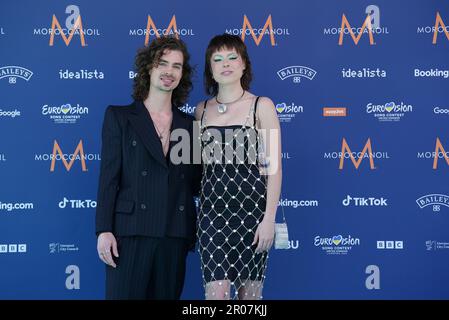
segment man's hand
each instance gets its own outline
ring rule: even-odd
[[[99,256],[99,257],[104,263],[113,267],[114,268],[116,268],[116,265],[112,258],[111,249],[114,256],[118,258],[119,256],[117,246],[117,242],[115,236],[110,232],[103,232],[98,236],[97,245],[97,249]]]

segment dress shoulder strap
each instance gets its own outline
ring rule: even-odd
[[[253,120],[254,127],[258,126],[257,125],[257,119],[256,115],[257,111],[257,107],[260,96],[257,96],[254,104]]]
[[[204,104],[202,113],[200,121],[201,126],[203,123],[203,119],[205,112],[205,111],[207,104],[207,100],[208,102],[207,98],[204,102]]]

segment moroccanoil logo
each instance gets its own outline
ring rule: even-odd
[[[436,12],[435,25],[433,26],[419,26],[417,29],[417,33],[420,34],[428,34],[433,33],[433,37],[432,44],[436,44],[437,42],[438,34],[440,33],[444,33],[448,41],[449,39],[449,24],[447,27],[443,21],[439,12]]]
[[[240,35],[244,42],[247,36],[251,36],[257,46],[259,46],[264,36],[267,35],[270,40],[271,46],[276,46],[275,36],[289,36],[290,34],[288,29],[284,28],[277,28],[273,27],[272,17],[271,13],[267,18],[262,28],[254,28],[249,19],[245,14],[243,20],[243,24],[241,29],[235,28],[230,28],[225,30],[226,33],[234,35]]]
[[[420,159],[433,159],[433,168],[435,171],[438,167],[439,158],[440,159],[444,159],[449,166],[449,151],[446,151],[443,146],[439,137],[436,137],[435,151],[431,151],[419,152],[417,154],[417,158]]]
[[[77,159],[78,154],[79,155],[78,159],[80,159],[82,168],[82,171],[87,171],[87,169],[85,161],[85,156],[83,147],[82,140],[80,140],[73,154],[72,154],[70,158],[69,156],[70,162],[68,163],[57,141],[55,139],[53,150],[51,163],[50,170],[52,172],[55,170],[55,166],[57,155],[58,154],[63,162],[64,165],[67,171],[70,171],[71,168],[74,163],[75,159]]]
[[[60,145],[57,140],[54,140],[53,150],[51,154],[35,154],[35,161],[51,161],[50,169],[51,173],[55,171],[56,161],[62,162],[66,170],[66,171],[70,171],[75,162],[75,160],[79,160],[81,163],[81,167],[83,172],[87,172],[86,160],[90,161],[97,160],[101,160],[101,159],[99,154],[89,154],[84,152],[83,142],[84,141],[80,140],[75,149],[73,153],[68,154],[64,153]]]
[[[67,38],[58,20],[55,15],[53,15],[51,27],[52,32],[51,32],[49,44],[51,46],[53,46],[54,42],[55,31],[55,27],[57,27],[61,36],[63,40],[67,47],[69,45],[74,35],[76,29],[77,30],[81,30],[80,35],[81,46],[86,46],[84,35],[83,31],[82,33],[83,28],[81,15],[78,16],[74,24],[73,28],[71,28],[68,32],[68,36]]]
[[[270,42],[272,46],[275,46],[275,41],[273,28],[272,19],[271,15],[269,15],[266,21],[264,26],[260,32],[258,37],[256,37],[256,33],[246,15],[244,15],[242,30],[242,41],[245,41],[246,34],[246,30],[249,30],[251,35],[255,42],[257,46],[259,45],[268,27],[269,27],[269,31],[268,33],[270,38]]]
[[[433,165],[433,169],[437,170],[438,166],[438,160],[441,159],[445,159],[446,162],[449,166],[449,150],[447,153],[445,150],[438,136],[436,139],[435,151],[433,152],[418,152],[418,158],[434,158]]]
[[[90,28],[85,29],[83,26],[82,18],[79,7],[75,5],[70,5],[66,7],[65,13],[69,14],[65,20],[65,26],[63,27],[58,19],[55,14],[53,14],[50,28],[43,27],[39,28],[35,28],[33,32],[34,35],[41,35],[45,36],[50,35],[49,46],[54,46],[55,36],[61,36],[62,39],[66,46],[69,46],[75,35],[79,36],[80,42],[82,47],[88,46],[87,45],[85,40],[85,36],[99,36],[100,34],[98,29],[94,29]]]
[[[344,161],[345,157],[342,155],[349,154],[350,158],[356,169],[358,169],[361,163],[361,162],[367,153],[367,151],[369,151],[368,155],[370,166],[371,169],[375,169],[374,164],[373,155],[372,157],[373,151],[372,153],[371,141],[369,137],[360,155],[356,155],[358,158],[357,162],[352,152],[347,143],[345,138],[343,138],[342,144],[342,148],[341,153],[339,169],[343,169]]]
[[[381,24],[380,8],[375,5],[368,5],[365,9],[366,17],[361,27],[352,27],[349,22],[347,17],[343,12],[340,26],[332,26],[324,28],[323,33],[326,37],[327,35],[332,36],[339,35],[339,45],[342,45],[344,35],[350,35],[356,46],[364,33],[369,35],[370,45],[375,45],[374,39],[374,35],[383,34],[389,34],[388,27]]]
[[[439,30],[442,30],[445,34],[447,39],[449,40],[449,31],[446,27],[439,13],[438,11],[436,14],[436,19],[435,23],[433,39],[432,43],[436,45],[438,32],[442,32]]]
[[[145,35],[145,46],[149,45],[150,35],[158,38],[162,36],[175,36],[178,40],[180,36],[194,36],[194,33],[192,29],[184,28],[177,28],[177,22],[176,17],[177,16],[173,15],[168,25],[165,29],[158,28],[150,15],[147,15],[147,25],[145,29],[130,29],[129,34],[131,36],[140,36]]]
[[[355,33],[353,29],[349,23],[345,15],[344,13],[342,16],[342,20],[340,33],[338,45],[342,45],[343,43],[344,30],[348,30],[351,37],[356,45],[357,45],[361,38],[365,30],[367,30],[369,35],[369,39],[370,45],[374,45],[374,39],[372,29],[371,21],[371,17],[368,15],[365,20],[362,26],[362,27],[355,31],[357,31],[359,36],[355,36]]]
[[[360,166],[363,159],[369,159],[369,162],[371,170],[377,169],[374,164],[374,159],[388,159],[390,158],[387,152],[381,152],[379,151],[373,152],[372,147],[371,140],[372,139],[368,138],[361,152],[353,152],[350,148],[345,138],[343,138],[341,152],[328,152],[324,154],[324,159],[340,159],[339,169],[342,170],[344,166],[345,159],[350,159],[355,168],[358,169]]]

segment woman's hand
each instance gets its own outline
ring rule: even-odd
[[[267,219],[263,219],[261,223],[259,223],[258,227],[257,227],[253,243],[251,244],[253,245],[257,244],[257,247],[255,251],[257,253],[269,250],[273,244],[274,239],[275,227],[275,223],[274,221],[270,221]]]

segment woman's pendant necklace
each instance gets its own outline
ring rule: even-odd
[[[227,103],[223,103],[218,100],[216,95],[215,99],[218,104],[217,107],[217,109],[220,114],[224,114],[227,110],[227,104],[232,104],[238,101],[244,96],[245,92],[245,90],[243,90],[243,92],[241,96],[235,100]]]
[[[217,109],[218,107],[218,112],[221,114],[225,113],[227,111],[227,107],[226,104],[218,104]]]

